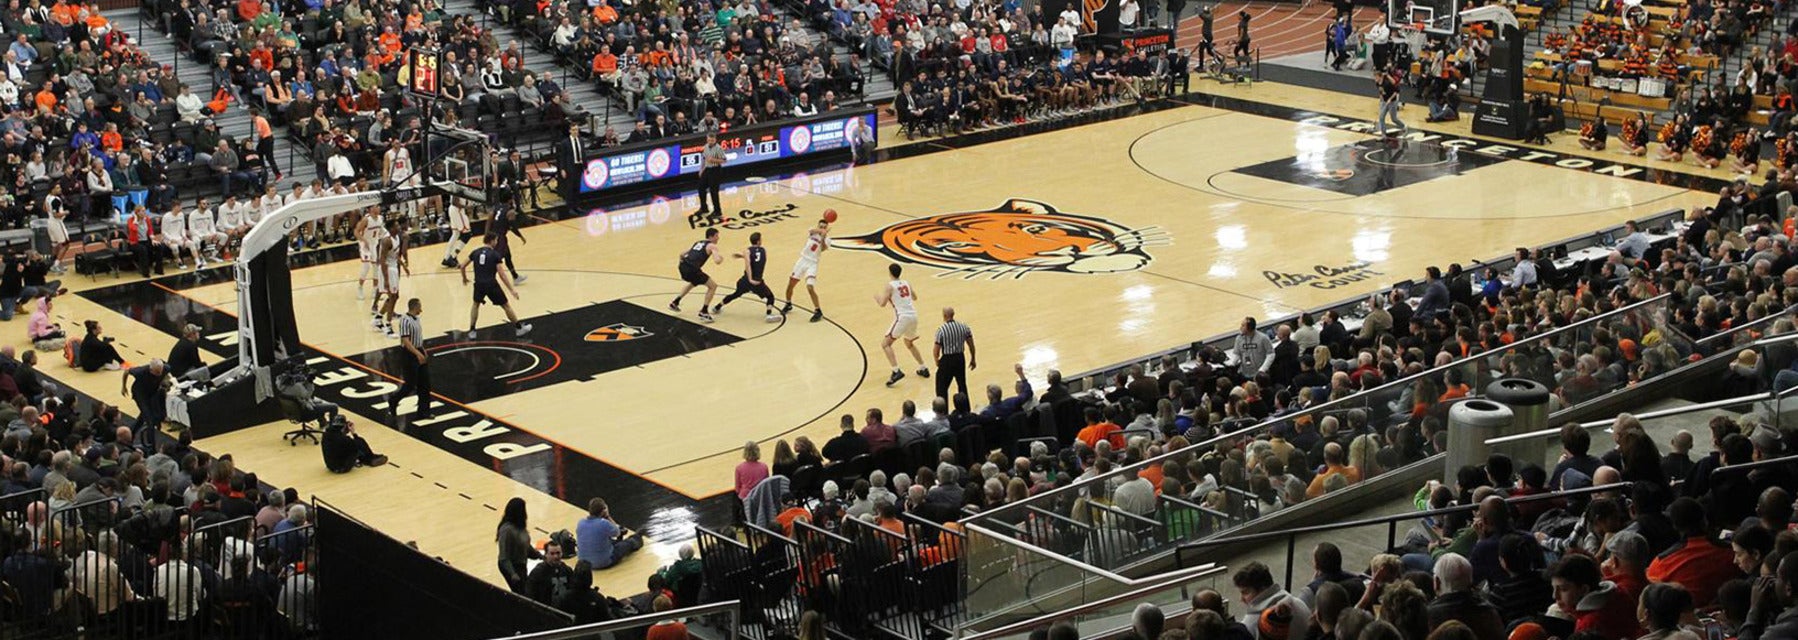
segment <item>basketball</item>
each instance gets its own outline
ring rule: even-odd
[[[837,212],[833,209],[827,209],[822,213],[822,218],[825,222],[834,224],[838,218]]]

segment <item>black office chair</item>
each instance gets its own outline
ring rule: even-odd
[[[297,399],[281,396],[277,398],[283,415],[292,424],[299,425],[297,429],[287,431],[283,436],[290,446],[296,446],[299,440],[308,440],[313,444],[319,444],[319,438],[323,433],[323,428],[330,412],[303,405]]]
[[[315,399],[310,369],[301,364],[297,365],[277,377],[277,399],[283,415],[288,421],[300,427],[282,434],[290,446],[295,446],[302,439],[318,444],[327,422],[338,412],[338,405]]]

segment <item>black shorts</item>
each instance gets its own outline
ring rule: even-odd
[[[506,305],[508,300],[499,282],[484,282],[478,281],[474,283],[473,296],[474,303],[478,305],[486,302],[500,306]]]
[[[710,277],[706,274],[700,266],[683,261],[679,263],[679,271],[681,279],[686,282],[693,285],[705,285],[710,281]]]
[[[752,284],[746,276],[740,277],[736,284],[736,291],[739,295],[752,293],[770,302],[774,301],[774,295],[771,289],[768,285],[765,280],[760,284]]]

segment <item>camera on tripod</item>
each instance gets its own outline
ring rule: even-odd
[[[315,398],[316,388],[312,381],[312,372],[302,359],[294,358],[284,363],[286,369],[276,376],[276,394],[283,416],[290,422],[299,425],[298,429],[287,432],[284,437],[291,446],[304,439],[318,445],[320,435],[329,429],[340,429],[346,424],[345,419],[338,411],[338,405]]]

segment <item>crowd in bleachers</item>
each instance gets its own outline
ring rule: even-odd
[[[1680,430],[1666,455],[1633,416],[1621,414],[1611,428],[1616,447],[1594,456],[1587,431],[1574,423],[1563,427],[1559,463],[1551,470],[1494,453],[1484,466],[1461,467],[1452,487],[1432,480],[1418,491],[1418,510],[1430,512],[1394,548],[1367,558],[1345,558],[1341,545],[1321,541],[1310,548],[1309,572],[1295,566],[1293,584],[1278,584],[1273,569],[1257,561],[1234,566],[1229,595],[1205,588],[1193,595],[1190,614],[1170,619],[1155,605],[1139,605],[1123,638],[1172,640],[1236,638],[1344,638],[1367,640],[1631,639],[1782,638],[1798,633],[1798,531],[1794,530],[1793,460],[1798,434],[1776,429],[1757,417],[1714,417],[1710,422],[1711,451],[1696,460],[1690,457],[1691,433]],[[1032,637],[1071,640],[1081,637],[1073,625],[1061,623]]]
[[[734,481],[744,523],[804,542],[808,526],[835,532],[876,527],[903,533],[912,520],[950,525],[970,513],[996,510],[1052,491],[1055,498],[1031,502],[1043,512],[995,514],[1027,542],[1105,567],[1310,500],[1446,450],[1447,409],[1498,377],[1530,378],[1550,390],[1552,408],[1576,405],[1661,375],[1703,355],[1735,353],[1741,336],[1703,346],[1698,342],[1735,328],[1756,338],[1793,332],[1791,318],[1770,318],[1798,303],[1798,257],[1786,252],[1792,238],[1769,217],[1751,217],[1744,228],[1719,229],[1720,218],[1745,202],[1725,194],[1718,210],[1701,209],[1657,242],[1631,224],[1604,260],[1575,269],[1557,266],[1552,258],[1523,250],[1510,272],[1430,269],[1423,282],[1369,301],[1360,318],[1302,316],[1268,331],[1247,318],[1234,345],[1129,369],[1096,389],[1074,393],[1054,370],[1038,388],[1019,369],[1009,386],[988,385],[979,404],[962,392],[924,404],[907,401],[894,416],[877,407],[842,419],[842,432],[821,444],[806,438],[776,441],[769,457],[754,443],[746,447]],[[1719,382],[1720,393],[1732,395],[1763,391],[1795,363],[1772,352],[1743,351]],[[1566,481],[1524,461],[1511,469],[1492,468],[1518,496],[1561,488]],[[1634,480],[1644,457],[1618,461]],[[1580,327],[1539,340],[1530,338],[1575,325]],[[1101,475],[1072,492],[1056,490]]]
[[[89,633],[179,633],[185,636],[298,637],[315,634],[318,624],[313,593],[315,568],[309,511],[294,489],[265,490],[255,475],[236,468],[229,455],[214,457],[192,448],[187,432],[174,439],[147,427],[138,430],[113,407],[59,392],[45,382],[29,360],[16,360],[8,347],[0,357],[0,391],[11,398],[0,406],[0,520],[0,614],[11,633],[72,633],[84,627]]]
[[[945,2],[866,0],[860,2],[813,0],[789,3],[818,30],[886,70],[900,92],[892,106],[905,134],[952,132],[1043,117],[1064,116],[1127,100],[1138,100],[1174,91],[1170,78],[1185,78],[1187,65],[1186,55],[1170,50],[1167,55],[1147,55],[1139,51],[1096,50],[1076,52],[1076,38],[1090,30],[1075,9],[1050,17],[1014,1]]]
[[[10,41],[5,50],[5,74],[0,79],[0,139],[7,161],[0,165],[0,177],[9,188],[0,203],[4,226],[17,229],[34,217],[112,220],[138,206],[169,207],[177,198],[211,191],[223,169],[227,175],[241,168],[233,163],[258,164],[261,158],[250,141],[221,138],[215,129],[192,124],[211,108],[180,83],[164,61],[151,60],[126,33],[114,29],[97,5],[61,2],[14,4],[0,12],[0,21]]]
[[[961,393],[926,406],[906,401],[894,417],[878,408],[844,418],[838,436],[818,443],[806,437],[776,441],[769,456],[754,442],[746,445],[734,482],[750,556],[738,561],[717,543],[703,554],[712,561],[745,568],[746,583],[773,595],[748,609],[791,606],[822,610],[840,628],[863,618],[880,619],[879,604],[843,608],[851,590],[830,583],[839,570],[859,580],[883,580],[880,561],[909,566],[914,576],[943,561],[942,531],[957,531],[964,516],[1029,501],[1034,508],[993,514],[995,530],[1105,569],[1339,490],[1446,450],[1446,409],[1496,377],[1525,377],[1550,389],[1552,408],[1569,407],[1656,377],[1705,354],[1736,354],[1714,391],[1723,396],[1753,393],[1798,379],[1790,349],[1740,350],[1745,338],[1790,335],[1792,319],[1774,316],[1798,303],[1798,258],[1786,253],[1792,238],[1770,218],[1753,217],[1740,229],[1721,229],[1717,210],[1700,210],[1658,243],[1631,225],[1602,262],[1564,273],[1543,255],[1519,255],[1510,272],[1474,274],[1455,268],[1373,301],[1352,332],[1333,314],[1278,325],[1270,334],[1247,319],[1233,347],[1131,368],[1100,388],[1074,393],[1054,370],[1038,388],[1017,368],[1010,386],[988,385],[981,405]],[[1317,610],[1330,621],[1311,623],[1328,632],[1342,609],[1437,611],[1477,607],[1475,587],[1499,591],[1505,618],[1480,618],[1474,637],[1565,637],[1612,620],[1589,616],[1582,594],[1603,592],[1599,563],[1563,559],[1582,549],[1608,555],[1604,526],[1591,524],[1585,502],[1540,499],[1510,505],[1515,518],[1491,514],[1493,493],[1517,498],[1631,481],[1638,488],[1589,501],[1602,514],[1666,513],[1672,525],[1641,534],[1647,540],[1630,556],[1649,569],[1660,550],[1692,545],[1707,522],[1712,533],[1755,513],[1753,496],[1782,480],[1770,479],[1781,470],[1711,477],[1717,468],[1781,455],[1784,436],[1769,427],[1718,420],[1711,433],[1715,454],[1695,460],[1689,434],[1670,442],[1670,454],[1645,436],[1638,421],[1622,415],[1611,429],[1615,450],[1600,456],[1587,430],[1570,425],[1560,439],[1566,454],[1555,469],[1495,454],[1483,468],[1462,469],[1458,487],[1427,486],[1417,494],[1420,509],[1482,504],[1421,526],[1389,557],[1379,557],[1373,586],[1342,592],[1325,583],[1354,578],[1320,551],[1319,577],[1307,590],[1282,590],[1265,567],[1245,567],[1235,577],[1251,615],[1232,616],[1209,598],[1198,608],[1219,613],[1186,626],[1199,638],[1244,637],[1216,631],[1233,619],[1264,636],[1301,638]],[[1396,637],[1422,640],[1443,625],[1429,616],[1394,621]],[[898,555],[845,565],[872,539]],[[1499,535],[1513,527],[1540,535],[1519,535],[1500,566]],[[1599,638],[1639,636],[1633,614]],[[1416,582],[1416,572],[1446,572],[1449,587]],[[1532,337],[1579,324],[1578,329],[1531,342]],[[1743,201],[1726,194],[1720,201],[1726,212]],[[1737,328],[1725,341],[1699,342]]]
[[[828,478],[835,486],[849,514],[866,515],[884,495],[902,511],[944,484],[945,468],[958,485],[935,494],[957,498],[930,519],[951,520],[964,507],[987,509],[1169,451],[1188,452],[1146,479],[1157,494],[1170,479],[1176,494],[1229,513],[1272,511],[1323,493],[1342,474],[1346,484],[1442,451],[1447,405],[1497,377],[1525,377],[1551,389],[1557,406],[1574,405],[1671,370],[1696,354],[1694,341],[1759,320],[1798,302],[1798,259],[1784,253],[1788,238],[1768,219],[1726,233],[1713,227],[1709,210],[1694,214],[1689,226],[1657,248],[1632,226],[1607,260],[1585,273],[1555,273],[1552,260],[1523,251],[1510,274],[1431,268],[1420,286],[1373,299],[1353,332],[1335,312],[1299,318],[1268,331],[1247,319],[1233,348],[1202,350],[1184,365],[1169,355],[1154,372],[1140,366],[1120,374],[1103,390],[1073,395],[1055,371],[1040,392],[1020,375],[1012,390],[989,385],[980,404],[962,394],[934,400],[934,408],[908,402],[894,418],[875,408],[859,419],[844,415],[842,436],[820,447],[807,440],[776,443],[772,463],[746,462],[735,484],[752,517],[758,510],[757,489],[772,473],[802,496],[818,497]],[[1609,316],[1559,340],[1523,341],[1663,294],[1673,294],[1667,303]],[[1782,363],[1759,363],[1735,385],[1744,393],[1767,388]],[[1267,470],[1256,453],[1267,450],[1303,451],[1304,462]],[[1402,380],[1406,383],[1320,415],[1307,410]],[[1189,450],[1188,446],[1265,421],[1273,428]]]
[[[862,93],[864,72],[859,56],[835,56],[829,45],[793,23],[784,21],[767,2],[632,3],[610,2],[511,2],[496,0],[484,3],[500,20],[525,30],[536,47],[555,56],[559,63],[623,104],[634,120],[633,131],[606,131],[602,143],[635,142],[805,116],[832,110]]]

